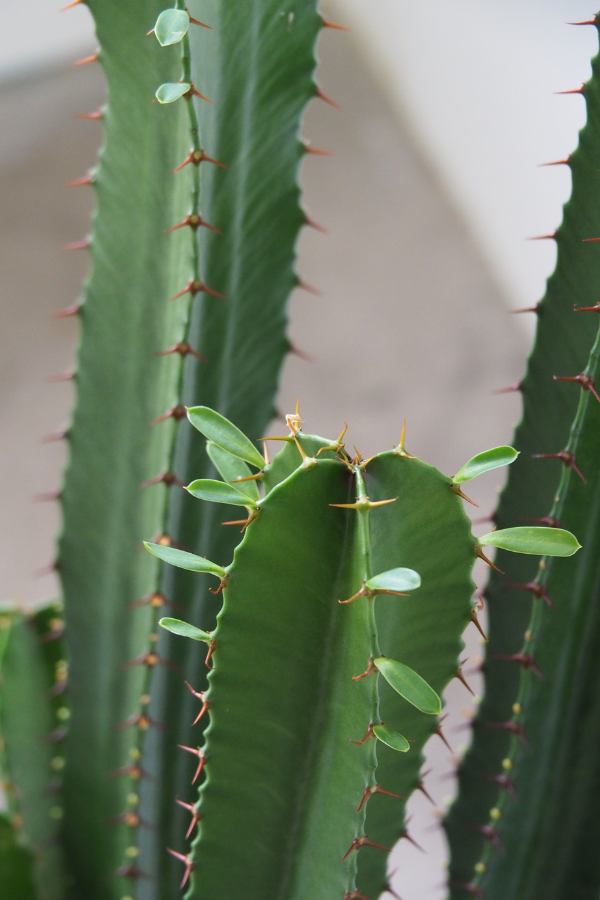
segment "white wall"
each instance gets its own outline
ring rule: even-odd
[[[597,51],[596,28],[566,26],[567,21],[590,19],[600,6],[590,0],[337,0],[337,15],[350,24],[374,70],[395,104],[408,116],[421,143],[462,210],[514,306],[527,306],[542,296],[545,279],[554,266],[555,250],[553,241],[528,242],[525,237],[552,232],[561,219],[561,206],[570,192],[570,175],[566,167],[536,168],[541,163],[565,157],[576,144],[577,131],[584,122],[584,100],[579,96],[556,96],[554,92],[578,87],[590,74],[589,58]]]
[[[594,27],[566,27],[565,21],[589,18],[598,9],[593,0],[335,0],[339,18],[352,24],[354,35],[394,103],[408,116],[423,147],[459,205],[514,306],[529,305],[542,295],[545,278],[553,268],[554,248],[552,242],[527,242],[525,237],[551,232],[560,220],[562,203],[568,195],[571,180],[565,167],[537,169],[539,163],[564,157],[575,146],[577,130],[584,122],[584,102],[580,96],[556,97],[553,92],[577,87],[589,75],[589,59],[598,44]],[[0,0],[0,80],[82,55],[94,45],[91,18],[84,3],[59,15],[58,8],[68,0]]]

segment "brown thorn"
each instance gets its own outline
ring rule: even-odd
[[[450,485],[452,491],[464,500],[468,502],[477,508],[480,506],[470,499],[462,490],[459,485],[452,483]]]
[[[194,784],[201,773],[203,769],[206,762],[206,756],[203,751],[199,748],[191,748],[184,745],[178,744],[177,746],[181,749],[186,751],[198,757],[199,761],[199,765],[192,781],[192,784]]]
[[[488,564],[488,565],[501,574],[505,574],[499,568],[486,557],[481,548],[478,544],[476,544],[474,550],[476,556],[481,559]]]
[[[498,395],[522,391],[522,382],[518,380],[518,382],[503,388],[493,390],[492,393],[494,395]]]
[[[94,183],[94,178],[92,173],[88,173],[88,174],[82,177],[66,182],[65,185],[67,187],[72,187],[90,185]]]
[[[473,607],[470,612],[470,618],[486,642],[489,641],[483,630],[478,620],[477,614],[477,610]]]
[[[191,279],[184,289],[171,298],[171,302],[183,296],[189,292],[194,298],[197,293],[204,292],[221,299],[225,299],[224,295],[210,288],[201,281]]]
[[[171,233],[183,227],[188,226],[195,232],[200,227],[205,227],[214,232],[220,235],[223,235],[221,231],[208,223],[198,214],[193,213],[188,214],[184,220],[171,228],[167,229],[165,233]]]
[[[560,452],[553,454],[533,454],[531,458],[542,459],[556,459],[561,461],[565,467],[574,469],[585,485],[587,481],[578,467],[576,463],[576,455],[566,450],[561,450]]]
[[[581,388],[584,390],[590,391],[600,403],[600,397],[596,391],[594,377],[588,375],[584,372],[583,372],[576,376],[553,376],[554,380],[575,382],[580,384]]]
[[[346,32],[348,32],[351,30],[349,28],[336,24],[329,21],[322,17],[321,16],[322,26],[324,27]]]
[[[498,850],[502,850],[502,845],[497,830],[488,824],[479,826],[466,823],[464,827],[472,831],[479,833],[487,840]]]
[[[189,16],[190,24],[191,23],[197,25],[206,29],[212,30],[212,26],[207,25],[204,23],[200,22],[200,21]],[[189,15],[189,11],[188,14]]]
[[[305,152],[308,154],[320,156],[325,156],[329,157],[333,156],[333,152],[323,149],[313,148],[309,142],[304,142],[303,145]]]
[[[357,676],[352,676],[354,681],[360,680],[365,677],[373,673],[378,671],[377,667],[374,664],[374,658],[370,656],[367,668],[361,675]],[[350,601],[337,601],[341,603],[346,603]]]
[[[208,359],[193,349],[189,343],[180,342],[163,351],[155,351],[154,355],[159,356],[166,356],[175,353],[179,353],[181,357],[191,355],[203,362],[209,363]]]
[[[155,425],[170,418],[174,418],[177,422],[185,418],[187,414],[185,407],[181,405],[175,405],[160,416],[153,420],[151,424]]]
[[[591,25],[598,26],[598,18],[597,16],[592,19],[583,21],[575,22],[567,22],[566,25],[581,26]]]
[[[129,604],[129,608],[133,609],[148,605],[149,605],[156,609],[160,609],[164,606],[180,610],[184,609],[179,605],[166,599],[161,593],[155,592],[151,592],[140,599]]]
[[[96,62],[99,60],[99,51],[97,51],[89,56],[75,61],[72,65],[78,66]]]
[[[184,888],[194,867],[194,863],[190,857],[168,848],[167,849],[168,853],[185,864],[185,872],[180,886],[180,890]]]
[[[557,236],[557,231],[552,233],[543,235],[533,236],[526,238],[526,240],[536,241],[539,240],[556,240]],[[524,310],[525,311],[538,311],[535,309],[532,310],[528,309]]]
[[[319,290],[306,282],[302,279],[298,277],[296,286],[300,289],[312,294],[318,297],[322,297],[323,295]]]
[[[70,242],[64,245],[64,249],[68,251],[89,249],[91,242],[90,236],[78,241]]]
[[[135,864],[131,864],[120,867],[114,874],[115,878],[124,878],[132,880],[150,880],[150,876],[148,875]]]
[[[574,311],[577,312],[583,311],[590,312],[599,312],[600,314],[600,303],[597,303],[597,304],[591,307],[587,307],[581,308],[574,305]]]
[[[153,651],[149,651],[124,664],[123,669],[128,670],[138,665],[145,665],[152,668],[158,665],[165,666],[173,670],[177,668],[173,663],[160,657],[158,654]]]
[[[304,351],[299,348],[291,342],[289,342],[289,352],[297,356],[307,362],[313,363],[315,361],[313,357]]]
[[[184,161],[173,170],[172,174],[175,174],[188,164],[192,164],[199,166],[201,162],[205,161],[226,169],[226,165],[211,158],[206,155],[203,150],[196,150],[192,149]]]
[[[59,383],[67,381],[74,380],[75,376],[75,371],[72,369],[59,373],[51,374],[47,379],[47,383]]]
[[[191,823],[185,836],[187,840],[188,839],[199,821],[200,817],[198,811],[194,805],[185,802],[178,799],[180,798],[175,798],[175,802],[183,808],[190,812],[192,816]]]
[[[82,0],[71,0],[73,1],[69,3],[65,6],[61,8],[60,8],[59,12],[66,11],[74,7],[82,2]]]
[[[35,570],[33,574],[35,578],[40,578],[51,574],[58,571],[58,562],[55,560]]]
[[[203,703],[201,711],[194,722],[193,721],[192,726],[196,724],[210,707],[210,703],[206,697],[205,692],[199,692],[194,689],[189,682],[186,681],[185,683],[188,687],[193,695]]]
[[[337,109],[340,109],[340,106],[334,101],[322,92],[321,88],[317,88],[315,93],[315,97],[322,100]]]
[[[441,729],[441,720],[433,733],[439,736],[449,751],[453,753],[452,749],[444,735]]]
[[[374,733],[373,728],[374,728],[373,723],[370,723],[366,733],[362,740],[358,741],[350,740],[350,742],[356,745],[361,745],[365,743],[370,737],[374,737]]]
[[[424,786],[423,780],[430,771],[424,774],[417,784],[415,789],[420,791],[430,801],[433,806],[437,806],[435,802]]]
[[[175,485],[182,488],[184,487],[183,482],[170,472],[165,472],[155,477],[142,483],[140,486],[142,488],[161,483],[165,484],[168,487]]]
[[[471,520],[473,525],[479,524],[483,524],[493,522],[495,522],[495,512],[486,516],[482,516]]]
[[[531,669],[538,678],[544,682],[545,678],[535,664],[533,656],[530,654],[519,652],[514,654],[495,654],[492,658],[499,661],[517,662],[525,669]]]
[[[314,229],[324,234],[328,234],[328,229],[321,225],[316,222],[305,213],[304,216],[304,223],[305,225]]]
[[[563,165],[570,165],[571,161],[571,157],[569,156],[564,159],[538,164],[538,167],[545,167]]]
[[[55,491],[39,493],[33,496],[33,502],[54,502],[59,500],[61,495],[60,489]]]
[[[522,308],[507,310],[507,314],[511,314],[534,313],[539,313],[540,304],[539,303],[531,307]],[[530,238],[530,240],[534,240],[538,238]]]
[[[341,861],[343,863],[352,851],[357,851],[364,846],[370,846],[385,850],[389,852],[391,848],[383,847],[385,846],[372,842],[366,835],[362,837],[355,837],[349,849],[346,853]]]
[[[182,96],[187,100],[191,100],[192,96],[196,96],[199,98],[212,105],[212,101],[198,91],[193,83],[190,83],[190,89]]]
[[[146,731],[150,727],[156,728],[158,730],[163,732],[167,729],[144,713],[137,713],[127,718],[116,726],[116,731],[121,731],[134,726],[139,727],[142,731]]]
[[[73,316],[78,314],[81,308],[81,304],[76,303],[62,309],[52,314],[52,319],[59,319],[68,317]]]
[[[525,735],[523,727],[521,724],[513,721],[508,721],[506,722],[490,722],[486,723],[489,728],[508,731],[519,738],[526,747],[529,748],[529,743]]]
[[[379,793],[399,799],[407,799],[400,795],[385,790],[378,784],[366,787],[363,794],[359,807],[357,808],[357,812],[360,812],[367,800],[375,793]]]
[[[475,693],[467,682],[462,671],[462,666],[466,660],[459,665],[459,666],[455,677],[463,684],[472,696],[475,696]]]
[[[515,789],[513,780],[504,774],[492,775],[485,773],[479,773],[482,778],[488,781],[499,785],[503,789],[507,791],[513,798],[517,799],[517,794]]]
[[[405,839],[414,846],[421,852],[425,853],[425,851],[411,836],[405,826],[404,832],[401,834],[400,839]]]
[[[555,606],[548,594],[545,586],[533,581],[526,583],[503,583],[503,587],[511,589],[527,591],[533,594],[536,598],[544,600],[553,611],[555,610]],[[531,520],[534,521],[542,521],[540,520]]]
[[[75,117],[86,120],[98,120],[102,119],[104,114],[102,110],[98,110],[88,113],[81,113],[75,114]]]
[[[568,90],[564,91],[559,91],[553,92],[557,95],[579,94],[583,94],[585,86],[585,83],[582,83],[581,87],[577,89]]]

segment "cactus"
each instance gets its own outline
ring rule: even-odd
[[[70,672],[71,725],[66,741],[64,842],[76,893],[89,898],[123,897],[139,886],[172,898],[177,876],[163,846],[176,840],[182,824],[172,800],[189,782],[189,765],[176,744],[190,742],[189,700],[181,694],[179,665],[189,680],[196,680],[196,664],[181,647],[154,644],[159,606],[171,603],[210,624],[216,604],[206,585],[181,578],[160,584],[158,567],[138,551],[143,539],[158,535],[196,549],[210,531],[209,551],[218,557],[231,553],[235,538],[214,514],[203,519],[180,492],[180,482],[213,467],[202,445],[180,415],[182,402],[211,402],[257,438],[270,421],[279,368],[290,346],[285,334],[287,298],[301,283],[294,272],[294,243],[306,218],[300,207],[296,171],[307,150],[297,136],[302,110],[319,92],[313,79],[315,42],[323,24],[314,2],[257,0],[232,10],[218,2],[179,4],[170,13],[154,0],[125,5],[114,0],[89,0],[100,46],[98,57],[108,80],[108,103],[100,113],[106,133],[99,165],[90,179],[98,199],[90,247],[92,271],[81,303],[62,312],[80,317],[81,335],[76,373],[77,405],[67,433],[71,458],[61,496],[64,520],[57,562],[64,592]]]
[[[366,461],[346,456],[342,440],[330,441],[301,433],[299,413],[286,417],[291,430],[284,449],[267,465],[240,430],[212,410],[200,407],[187,410],[190,422],[209,439],[209,451],[225,480],[195,479],[186,491],[204,501],[245,508],[244,534],[231,565],[224,567],[189,552],[148,542],[147,548],[164,563],[216,578],[224,598],[216,629],[208,631],[169,616],[159,623],[170,632],[206,644],[209,653],[194,651],[210,668],[208,692],[191,691],[201,704],[198,718],[210,717],[205,743],[184,747],[195,760],[194,784],[202,776],[199,801],[187,794],[182,803],[191,817],[187,837],[194,835],[191,852],[181,847],[170,852],[183,866],[182,887],[190,881],[189,899],[214,896],[352,898],[379,894],[387,885],[385,852],[406,833],[403,802],[419,784],[423,744],[439,728],[440,692],[459,670],[460,635],[473,616],[471,568],[483,545],[510,543],[520,552],[572,554],[579,544],[562,529],[525,528],[493,533],[475,543],[460,498],[460,484],[485,470],[514,461],[513,448],[497,448],[473,459],[451,480],[407,453],[403,445]],[[257,479],[266,485],[262,498],[256,488]],[[418,597],[405,599],[417,587]]]
[[[596,499],[600,478],[598,451],[600,409],[593,379],[598,377],[600,338],[594,316],[580,307],[599,312],[600,267],[596,240],[600,232],[600,185],[597,177],[600,142],[600,59],[594,58],[591,79],[580,89],[587,105],[587,120],[577,148],[565,162],[572,174],[572,195],[565,207],[563,221],[554,236],[558,252],[556,270],[548,282],[546,294],[537,307],[537,336],[525,376],[518,388],[523,394],[523,417],[514,441],[521,454],[513,467],[493,521],[501,528],[532,520],[575,530],[586,550],[560,565],[544,558],[537,566],[525,558],[499,553],[496,561],[503,574],[494,572],[487,590],[490,638],[485,665],[485,697],[474,727],[473,744],[459,772],[460,794],[445,823],[451,848],[451,896],[509,900],[577,900],[597,895],[600,888],[600,867],[596,850],[599,837],[597,813],[599,764],[598,623],[598,543]],[[598,26],[598,16],[588,24]]]
[[[172,900],[181,884],[192,898],[235,896],[356,900],[385,890],[387,850],[406,833],[404,802],[421,781],[422,746],[440,728],[441,692],[458,674],[462,630],[475,616],[471,565],[492,546],[531,555],[572,556],[580,545],[563,527],[512,526],[474,540],[461,501],[464,484],[482,472],[516,460],[513,448],[496,448],[473,458],[451,479],[406,452],[404,443],[369,460],[347,456],[343,443],[302,434],[299,412],[287,417],[290,433],[271,464],[256,449],[270,419],[280,366],[291,346],[285,334],[287,298],[302,283],[294,271],[294,245],[301,226],[311,223],[300,207],[297,168],[308,148],[297,138],[302,112],[312,97],[327,98],[314,83],[314,45],[324,22],[314,0],[251,0],[234,6],[213,0],[165,9],[155,0],[124,6],[115,0],[86,0],[94,17],[108,86],[108,106],[89,117],[103,119],[106,139],[97,170],[80,182],[93,185],[98,201],[89,247],[93,267],[81,301],[58,315],[77,315],[81,323],[74,419],[65,431],[71,457],[60,499],[64,518],[56,564],[64,592],[65,647],[61,600],[30,619],[10,613],[0,627],[2,764],[9,782],[8,813],[0,818],[0,871],[12,900]],[[573,434],[578,442],[591,408],[583,402]],[[560,486],[566,511],[572,483]],[[230,522],[227,505],[246,511]]]
[[[60,799],[60,781],[65,761],[60,751],[60,741],[68,723],[68,708],[65,703],[66,667],[62,629],[61,604],[51,603],[30,617],[22,615],[13,607],[5,606],[0,614],[0,734],[2,741],[0,752],[0,769],[7,794],[9,819],[2,823],[3,848],[0,853],[0,874],[14,855],[20,860],[14,863],[14,878],[19,881],[7,891],[8,900],[38,897],[42,900],[59,900],[64,894],[64,872],[62,852],[57,840],[63,811]],[[12,885],[8,871],[2,878],[2,885]],[[3,847],[12,844],[10,855]]]

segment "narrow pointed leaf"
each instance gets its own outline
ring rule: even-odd
[[[158,89],[155,96],[159,103],[164,104],[169,104],[179,99],[190,90],[190,83],[178,82],[176,83],[163,83]]]
[[[576,553],[581,546],[573,534],[568,531],[557,528],[531,526],[533,527],[517,527],[494,531],[478,539],[479,546],[495,546],[502,549],[518,553],[550,556],[569,557]]]
[[[257,502],[259,498],[258,484],[254,480],[237,483],[238,479],[247,478],[253,474],[246,462],[213,442],[207,441],[207,454],[224,480],[229,483],[235,483],[235,488],[253,501]]]
[[[191,424],[206,437],[230,453],[260,469],[264,467],[264,460],[262,456],[246,435],[239,429],[223,416],[208,407],[199,406],[188,409],[188,417]]]
[[[381,725],[373,727],[373,731],[377,739],[392,749],[401,752],[407,752],[410,748],[410,743],[401,734]]]
[[[215,480],[209,479],[198,479],[185,488],[193,497],[207,501],[245,507],[256,507],[256,502],[236,488],[229,484]]]
[[[156,22],[154,30],[156,36],[161,46],[166,46],[180,42],[187,32],[189,25],[189,16],[187,11],[175,9],[167,9],[160,14]]]
[[[374,591],[382,591],[405,592],[417,589],[421,586],[421,580],[420,575],[414,570],[407,568],[396,568],[380,574],[368,580],[366,585],[369,590]]]
[[[486,472],[502,466],[510,465],[518,456],[520,453],[510,446],[500,446],[478,454],[467,462],[459,471],[452,480],[456,485],[470,480]]]
[[[195,572],[213,574],[220,578],[225,577],[226,573],[222,567],[204,558],[191,553],[174,548],[147,542],[143,542],[146,549],[164,562],[174,566]]]
[[[174,618],[164,617],[159,620],[159,625],[163,628],[172,633],[198,641],[211,643],[213,639],[210,633],[204,631],[188,623]]]
[[[381,674],[395,691],[406,700],[418,709],[429,715],[439,715],[441,711],[441,702],[439,697],[426,681],[411,668],[397,661],[383,657],[373,660]]]

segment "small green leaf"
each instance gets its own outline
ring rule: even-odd
[[[229,484],[220,481],[209,479],[199,479],[187,486],[186,490],[196,498],[213,502],[246,507],[255,508],[257,504],[246,495],[236,488]]]
[[[161,46],[166,46],[180,42],[188,31],[190,20],[187,11],[175,9],[167,9],[160,13],[156,22],[154,30],[156,36]]]
[[[400,752],[407,752],[410,748],[409,742],[400,734],[390,729],[383,725],[378,725],[373,727],[373,732],[378,740],[390,747],[390,748]]]
[[[252,473],[246,462],[209,440],[207,444],[207,454],[217,469],[224,481],[234,485],[239,491],[243,493],[253,501],[258,502],[259,498],[258,486],[255,480],[238,482],[238,479],[248,478]]]
[[[505,550],[519,553],[551,556],[566,557],[572,556],[581,546],[574,535],[563,529],[547,527],[517,527],[494,531],[478,539],[479,546],[495,546]]]
[[[178,83],[163,83],[158,89],[155,96],[159,103],[164,104],[172,103],[180,98],[190,90],[190,83],[180,82]]]
[[[259,469],[263,468],[265,464],[263,457],[249,439],[234,425],[218,413],[208,407],[200,406],[187,409],[190,423],[207,438],[236,457],[244,460]]]
[[[154,543],[144,542],[144,545],[148,551],[166,563],[185,569],[196,572],[212,574],[223,580],[226,575],[226,571],[220,566],[202,557],[197,556],[188,552]]]
[[[456,485],[470,480],[486,472],[502,466],[508,465],[515,461],[520,452],[509,446],[500,446],[478,454],[467,462],[459,471],[452,480]]]
[[[211,634],[201,630],[190,624],[174,618],[164,617],[159,620],[159,625],[171,633],[190,638],[194,640],[212,643],[213,638]]]
[[[374,664],[385,679],[396,692],[414,706],[423,712],[430,715],[439,715],[441,711],[441,701],[436,693],[422,677],[409,667],[397,661],[383,657],[374,660]]]
[[[371,591],[376,593],[381,592],[404,592],[417,589],[421,584],[421,579],[419,574],[414,570],[407,568],[396,568],[380,574],[368,580],[366,586]]]

